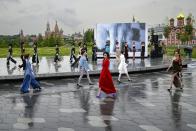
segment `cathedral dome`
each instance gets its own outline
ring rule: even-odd
[[[185,18],[185,16],[182,12],[178,14],[180,15],[177,16],[177,19],[184,18]]]

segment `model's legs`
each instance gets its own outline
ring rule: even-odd
[[[129,81],[131,80],[129,75],[128,72],[126,74]]]
[[[80,82],[83,76],[83,71],[84,70],[80,71],[80,76],[78,80],[78,83],[76,84],[80,85]]]
[[[121,76],[123,74],[119,73],[118,81],[120,82]]]
[[[88,77],[89,84],[92,84],[89,74],[88,70],[87,72],[86,70],[87,79]]]

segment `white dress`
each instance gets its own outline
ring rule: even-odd
[[[125,63],[125,59],[124,55],[121,54],[120,57],[120,63],[118,67],[119,72],[120,74],[127,73],[128,73],[127,68],[128,65]]]

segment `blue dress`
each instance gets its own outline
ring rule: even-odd
[[[21,88],[21,92],[24,93],[28,93],[30,88],[30,84],[31,85],[33,89],[41,89],[40,86],[40,85],[35,79],[35,77],[33,71],[31,67],[31,65],[29,61],[30,60],[25,60],[26,64],[25,70],[23,84],[22,82]]]

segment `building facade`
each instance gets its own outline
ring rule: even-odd
[[[59,27],[57,21],[56,22],[54,29],[55,30],[51,30],[50,27],[50,26],[49,22],[47,22],[45,34],[45,38],[47,38],[51,36],[62,37],[63,37],[63,32],[62,27],[59,31]]]
[[[194,25],[192,18],[190,17],[185,18],[184,14],[182,13],[181,13],[177,16],[176,20],[176,24],[175,21],[174,17],[173,19],[172,17],[169,21],[169,26],[170,32],[168,37],[165,41],[166,44],[170,45],[174,44],[175,45],[182,44],[178,37],[178,34],[181,33],[185,32],[184,26],[185,27],[186,25],[190,25],[190,23],[194,27],[193,23]],[[192,36],[193,34],[192,38],[193,38],[192,40],[187,42],[189,44],[196,44],[196,29],[194,28],[193,27]]]

